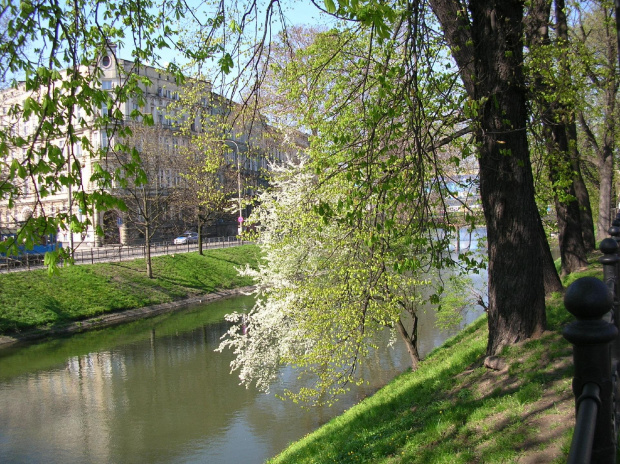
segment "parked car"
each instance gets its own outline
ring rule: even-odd
[[[197,243],[198,241],[198,233],[194,232],[187,231],[182,234],[174,239],[173,243],[176,245],[182,244],[193,243]]]

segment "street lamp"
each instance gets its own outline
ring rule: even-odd
[[[241,235],[243,231],[243,216],[242,212],[241,189],[241,185],[240,162],[240,156],[239,147],[237,142],[231,139],[226,139],[222,141],[227,144],[231,142],[234,146],[235,155],[237,162],[237,173],[238,195],[238,205],[239,209],[238,224],[238,234]]]

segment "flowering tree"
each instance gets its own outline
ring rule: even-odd
[[[347,210],[326,221],[323,211],[345,201],[354,185],[343,176],[321,183],[305,162],[274,168],[273,189],[261,195],[259,205],[250,220],[258,229],[258,241],[264,253],[264,262],[257,271],[248,269],[244,272],[257,280],[257,303],[249,315],[233,314],[228,318],[237,323],[227,333],[219,349],[232,348],[237,356],[232,365],[233,370],[238,370],[242,383],[248,385],[254,382],[260,389],[267,390],[283,365],[293,365],[310,383],[296,391],[287,391],[286,395],[294,400],[320,402],[344,392],[349,384],[364,381],[354,374],[371,349],[376,348],[372,338],[379,331],[391,329],[405,341],[411,358],[412,368],[416,367],[419,359],[416,332],[419,308],[426,297],[435,292],[442,281],[419,278],[423,270],[399,272],[398,267],[405,260],[425,260],[410,241],[397,239],[392,230],[377,231],[376,222],[385,220],[385,211],[368,203],[363,208],[367,212],[354,222],[346,219]],[[398,220],[404,225],[409,218],[403,212]]]

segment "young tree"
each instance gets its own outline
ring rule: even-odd
[[[212,85],[209,81],[198,78],[191,78],[183,88],[178,100],[171,103],[169,109],[176,128],[185,142],[179,146],[179,166],[182,166],[182,175],[188,186],[187,193],[182,200],[184,207],[189,210],[196,223],[199,239],[198,246],[200,255],[203,251],[202,234],[203,226],[209,221],[225,215],[230,206],[229,202],[232,192],[237,192],[236,178],[240,173],[233,173],[231,166],[234,160],[230,153],[231,149],[237,157],[238,143],[232,138],[230,119],[230,104],[217,96],[211,91]]]
[[[612,217],[613,200],[614,156],[616,149],[616,130],[618,115],[617,100],[618,86],[618,71],[617,38],[613,15],[613,2],[602,1],[589,4],[592,8],[578,11],[577,17],[579,21],[573,29],[575,36],[574,42],[582,45],[581,52],[574,55],[579,59],[577,64],[587,77],[581,98],[582,104],[579,114],[579,122],[589,149],[592,154],[590,158],[596,167],[599,196],[596,226],[596,238],[598,242],[606,236]]]
[[[151,243],[154,236],[170,218],[175,210],[179,210],[181,197],[187,195],[188,185],[182,179],[177,158],[178,155],[173,145],[173,132],[159,125],[150,127],[137,123],[131,125],[131,134],[113,147],[110,158],[110,169],[119,170],[118,185],[114,190],[115,195],[124,200],[126,223],[134,227],[145,240],[146,273],[149,278],[153,278],[151,259]],[[132,169],[131,159],[140,156],[140,170]]]
[[[578,163],[574,163],[571,148],[576,146],[577,141],[568,139],[572,133],[569,129],[570,120],[574,122],[574,114],[565,102],[570,101],[570,77],[566,75],[566,65],[556,70],[548,63],[557,61],[553,57],[556,51],[562,53],[566,47],[552,47],[549,32],[549,20],[551,9],[551,0],[537,0],[531,2],[526,18],[526,41],[529,48],[528,67],[532,77],[532,98],[537,117],[541,126],[545,162],[554,199],[559,233],[559,243],[562,272],[566,275],[587,265],[581,214],[575,186],[581,176]]]
[[[337,395],[349,382],[358,381],[354,371],[371,346],[371,334],[388,327],[399,333],[409,350],[414,368],[418,363],[416,328],[417,313],[423,301],[432,300],[437,304],[443,282],[427,276],[452,272],[460,266],[477,271],[475,256],[461,256],[461,262],[447,252],[457,218],[447,212],[446,198],[457,193],[449,185],[470,156],[451,149],[453,126],[463,121],[459,114],[461,94],[453,70],[428,74],[415,64],[427,59],[429,65],[445,51],[424,19],[418,25],[426,29],[428,41],[416,41],[411,30],[404,26],[393,33],[391,48],[378,47],[368,30],[331,30],[319,33],[308,47],[294,50],[287,65],[273,66],[273,89],[287,88],[290,101],[305,101],[291,117],[313,133],[306,167],[283,172],[274,181],[275,189],[262,195],[257,209],[258,239],[266,252],[264,267],[257,273],[260,301],[247,319],[238,319],[223,346],[231,346],[238,355],[233,367],[239,369],[244,384],[254,381],[265,389],[276,374],[279,365],[289,362],[314,375],[317,383],[290,396],[315,400],[324,392]],[[429,122],[424,113],[442,116],[443,122]],[[465,220],[475,222],[474,210],[469,210]],[[407,44],[428,48],[425,55]],[[251,336],[245,337],[242,328],[244,322]],[[294,108],[283,103],[281,108]]]

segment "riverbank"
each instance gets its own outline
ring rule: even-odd
[[[147,279],[144,259],[131,261],[66,267],[58,275],[48,276],[45,270],[5,274],[0,274],[0,345],[95,328],[162,313],[193,302],[211,300],[249,291],[253,282],[249,278],[238,275],[237,269],[249,265],[255,268],[259,259],[259,249],[254,245],[204,251],[202,256],[197,253],[186,253],[152,258],[154,279]]]
[[[573,318],[564,309],[560,294],[547,301],[549,330],[541,338],[512,346],[502,354],[504,366],[497,370],[488,370],[483,364],[487,333],[485,318],[481,319],[429,355],[420,365],[419,371],[401,374],[387,386],[275,457],[271,463],[336,463],[519,462],[565,462],[574,425],[574,402],[571,390],[572,372],[571,346],[561,337],[561,327]],[[211,293],[214,298],[228,296],[249,283],[238,277],[235,269],[246,264],[255,265],[258,261],[258,248],[250,246],[209,252],[204,258],[196,253],[154,259],[155,280],[146,279],[143,261],[62,269],[61,276],[49,277],[42,272],[20,273],[25,280],[16,281],[0,279],[0,324],[10,327],[28,323],[38,311],[55,319],[37,328],[43,336],[73,327],[79,331],[109,320],[122,321],[124,317],[142,318],[151,310],[170,310]],[[34,333],[32,327],[9,333],[7,338],[16,340]],[[79,314],[100,311],[93,316],[69,321],[68,316]],[[134,309],[117,309],[120,301],[135,304]],[[600,265],[585,274],[600,276]],[[569,276],[566,285],[585,273]],[[140,304],[150,298],[164,301]],[[22,311],[10,311],[21,305]]]
[[[288,448],[271,460],[270,464],[349,463],[387,464],[436,463],[555,463],[566,462],[574,426],[574,400],[571,388],[573,371],[571,346],[561,335],[561,328],[574,318],[564,309],[562,295],[556,294],[547,300],[548,329],[541,338],[520,343],[503,350],[498,371],[483,367],[487,337],[486,318],[482,318],[437,349],[421,362],[418,371],[404,373],[376,393]],[[591,274],[601,279],[602,273],[597,262],[591,270],[569,276],[564,283],[566,287],[578,277]]]

